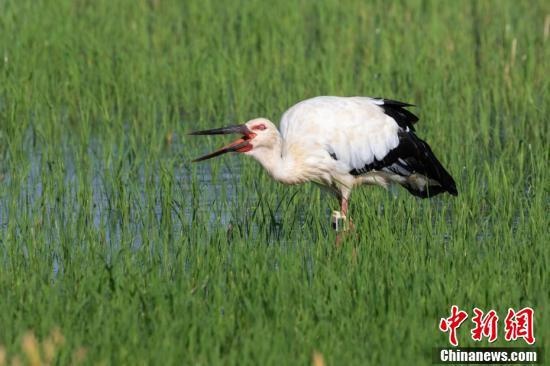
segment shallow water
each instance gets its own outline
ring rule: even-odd
[[[52,162],[45,161],[39,151],[31,151],[28,156],[29,166],[25,177],[12,177],[9,172],[2,175],[1,183],[4,189],[16,184],[15,180],[25,181],[23,185],[4,190],[4,195],[0,189],[0,230],[8,228],[10,217],[21,214],[21,209],[27,210],[29,215],[38,214],[37,205],[46,205],[44,211],[51,215],[53,209],[59,210],[61,205],[68,221],[79,210],[82,198],[77,195],[88,188],[91,192],[92,221],[95,228],[105,228],[108,242],[115,243],[120,239],[121,224],[117,210],[113,205],[122,193],[114,190],[119,182],[104,162],[90,154],[92,179],[89,187],[82,187],[82,183],[77,176],[74,159],[70,153],[65,154],[62,168],[55,167]],[[216,204],[220,202],[231,202],[235,197],[236,191],[229,188],[238,183],[241,167],[241,159],[227,159],[220,166],[214,179],[210,164],[197,165],[192,172],[189,162],[183,161],[175,165],[173,171],[169,173],[172,178],[172,204],[171,217],[175,231],[192,224],[193,216],[199,213],[209,213],[209,224],[227,226],[231,224],[231,212],[227,205]],[[162,199],[163,191],[158,173],[148,181],[144,168],[139,168],[137,174],[133,174],[131,182],[126,187],[131,197],[132,206],[137,209],[132,212],[142,212],[151,207],[156,218],[159,223],[163,216]],[[136,234],[134,246],[139,246],[141,241],[139,233],[144,221],[132,213],[129,224]],[[63,169],[63,187],[52,187],[52,179],[43,172],[50,170],[54,175],[56,169]],[[10,203],[14,198],[8,192],[16,192],[17,208],[19,212],[10,212]],[[121,180],[129,182],[130,178],[126,177]],[[194,200],[194,195],[199,195],[198,199]],[[52,199],[52,190],[56,198]]]

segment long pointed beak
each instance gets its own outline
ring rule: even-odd
[[[219,128],[214,129],[191,132],[190,131],[189,135],[213,135],[226,134],[237,133],[245,135],[247,135],[251,133],[246,126],[247,125],[242,124],[244,125],[236,125]]]
[[[213,152],[192,160],[192,162],[197,162],[205,160],[230,152],[246,152],[251,150],[252,146],[249,142],[255,135],[244,125],[236,125],[214,129],[191,132],[189,135],[213,135],[237,133],[243,135],[243,137]]]

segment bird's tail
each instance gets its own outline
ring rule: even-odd
[[[405,132],[400,137],[400,145],[406,145],[403,150],[408,153],[402,154],[387,170],[397,174],[404,178],[399,181],[411,194],[423,198],[429,198],[443,192],[447,192],[452,195],[458,195],[455,181],[442,165],[436,157],[428,144],[419,138],[412,132]]]

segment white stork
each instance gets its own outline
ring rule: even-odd
[[[329,188],[340,201],[340,215],[345,221],[351,192],[354,187],[365,184],[386,187],[391,183],[400,184],[412,194],[422,198],[432,197],[444,191],[457,196],[456,183],[435,156],[427,143],[417,137],[413,124],[419,119],[407,109],[411,104],[381,98],[321,96],[299,102],[287,110],[282,117],[279,130],[272,122],[264,118],[257,118],[240,125],[194,132],[190,135],[210,135],[235,133],[243,135],[238,140],[215,151],[194,160],[194,162],[205,160],[229,152],[239,152],[253,157],[265,168],[272,178],[285,184],[297,184],[310,181]]]

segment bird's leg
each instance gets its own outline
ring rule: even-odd
[[[332,223],[332,227],[338,232],[345,231],[349,230],[350,226],[347,222],[351,223],[351,220],[348,221],[347,215],[348,211],[348,199],[343,197],[340,200],[340,211],[334,211],[331,218]]]
[[[332,223],[332,227],[338,232],[342,231],[346,231],[349,229],[348,224],[347,216],[348,208],[348,199],[343,196],[340,200],[340,211],[333,211],[331,219]]]
[[[354,227],[353,222],[351,218],[348,218],[348,206],[349,202],[348,198],[343,197],[342,199],[341,197],[341,213],[343,217],[344,223],[344,230],[346,231],[352,229],[353,231]]]
[[[347,219],[348,207],[349,202],[347,198],[342,197],[340,201],[340,212],[336,211],[333,212],[332,219],[333,228],[337,231],[336,238],[336,245],[340,246],[344,236],[350,229],[353,230],[354,226],[351,218]]]
[[[341,212],[344,217],[345,218],[346,218],[348,209],[348,199],[343,197],[341,199]]]

